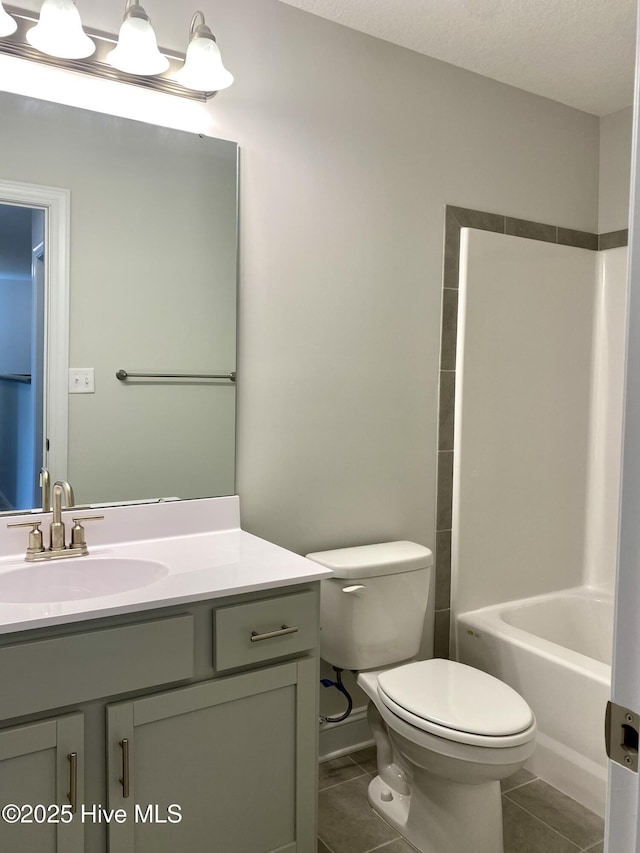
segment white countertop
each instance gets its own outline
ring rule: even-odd
[[[157,561],[168,569],[166,575],[147,586],[93,598],[25,603],[8,603],[0,600],[0,634],[81,621],[263,590],[276,589],[330,577],[331,570],[240,529],[238,498],[217,498],[192,501],[82,511],[82,515],[105,514],[105,522],[86,526],[90,556],[27,564],[24,559],[28,534],[26,529],[5,531],[7,522],[31,520],[33,516],[5,517],[0,524],[0,581],[7,572],[28,571],[30,567],[56,566],[69,563],[81,568],[83,560],[114,558]],[[15,546],[20,541],[22,553],[16,553]],[[45,515],[44,532],[46,528],[50,515]],[[137,534],[145,538],[132,538]]]

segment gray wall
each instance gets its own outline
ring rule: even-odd
[[[33,450],[32,432],[31,385],[0,379],[0,511],[30,506],[29,488],[29,465]],[[8,374],[31,374],[31,317],[32,289],[30,280],[5,278],[0,273],[0,376]],[[29,241],[24,241],[23,254],[26,254],[27,266],[30,259]]]
[[[628,108],[601,118],[600,123],[599,192],[599,211],[598,232],[603,233],[628,228],[631,161],[633,110]]]
[[[597,223],[598,119],[315,18],[274,1],[210,5],[225,57],[238,82],[212,104],[219,125],[243,147],[240,359],[238,480],[246,528],[299,551],[405,537],[433,546],[437,389],[444,203],[451,203],[594,231]]]
[[[237,82],[209,104],[219,135],[239,141],[242,151],[241,287],[238,482],[245,528],[299,551],[398,537],[433,543],[436,407],[442,252],[443,207],[446,202],[589,230],[597,230],[599,119],[330,23],[273,0],[205,0],[201,5]],[[181,49],[186,18],[182,4],[156,0],[152,15],[160,43]],[[82,12],[85,23],[114,30],[118,13],[95,0],[84,0]]]
[[[32,289],[30,280],[3,278],[0,272],[0,374],[29,374],[31,370],[31,317]]]
[[[342,27],[273,0],[203,0],[201,5],[237,83],[209,104],[215,134],[239,141],[242,151],[238,459],[237,487],[241,497],[244,528],[300,552],[402,537],[434,545],[436,422],[444,205],[448,203],[591,231],[598,230],[599,119]],[[161,43],[182,50],[187,20],[183,4],[157,0],[151,13]],[[82,15],[87,24],[114,31],[121,11],[96,0],[83,0]]]

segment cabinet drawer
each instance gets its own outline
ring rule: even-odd
[[[220,608],[214,611],[214,665],[217,671],[249,665],[274,658],[298,653],[315,647],[318,640],[318,607],[316,591],[309,591]]]
[[[32,713],[190,678],[193,674],[193,616],[185,615],[148,622],[103,629],[0,647],[0,682],[3,686],[0,696],[0,719],[7,719]]]

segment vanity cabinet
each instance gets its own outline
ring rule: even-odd
[[[0,805],[5,810],[0,825],[0,849],[8,851],[37,851],[41,853],[84,853],[83,827],[80,821],[71,817],[72,806],[83,800],[83,785],[84,721],[81,712],[29,724],[0,730]],[[16,819],[16,811],[20,810],[20,820]]]
[[[301,588],[281,589],[159,610],[0,638],[0,721],[0,803],[68,804],[73,793],[79,806],[72,823],[12,826],[0,821],[0,849],[20,853],[166,853],[217,850],[227,853],[314,853],[316,846],[317,703],[318,671],[318,588],[314,582]]]
[[[170,853],[214,849],[232,853],[288,853],[315,849],[313,820],[315,787],[303,772],[307,762],[313,762],[315,704],[312,700],[317,670],[312,660],[304,660],[216,680],[115,705],[107,708],[109,808],[126,808],[129,820],[109,828],[110,853]]]

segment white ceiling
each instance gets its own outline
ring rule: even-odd
[[[607,115],[632,104],[635,38],[635,0],[280,0],[288,4],[360,31],[497,80],[597,115]]]

